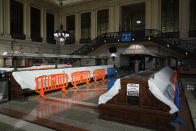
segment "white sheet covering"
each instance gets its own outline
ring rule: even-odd
[[[154,79],[152,78],[149,79],[148,82],[149,89],[155,97],[170,107],[172,109],[168,112],[171,114],[176,113],[174,112],[180,111],[174,103],[174,86],[171,82],[174,75],[174,74],[173,70],[169,67],[167,66],[158,72],[154,74]]]
[[[121,88],[120,79],[121,78],[117,79],[112,87],[113,88],[111,88],[106,92],[99,97],[98,104],[104,104],[109,100],[115,96],[117,93],[118,95],[118,93]]]
[[[28,89],[28,88],[32,90],[35,90],[36,83],[35,82],[35,78],[42,75],[48,75],[55,74],[64,73],[68,74],[69,78],[68,79],[69,83],[71,80],[71,73],[75,72],[80,71],[90,70],[91,72],[91,77],[93,77],[93,71],[96,69],[105,69],[113,67],[113,65],[105,65],[101,66],[93,66],[85,67],[69,68],[60,69],[44,70],[39,70],[29,71],[25,71],[13,72],[12,74],[15,79],[20,85],[22,89]],[[107,75],[107,70],[106,73]]]
[[[98,104],[104,104],[109,100],[115,96],[117,93],[118,95],[118,93],[121,88],[120,79],[121,78],[117,79],[112,87],[106,92],[99,97]],[[134,75],[135,74],[131,74],[131,75],[123,77],[124,78],[126,78]]]
[[[12,71],[15,69],[13,68],[0,68],[0,70],[3,70],[7,72]]]
[[[55,68],[55,65],[42,65],[38,66],[34,66],[25,68],[18,68],[18,70],[23,69],[36,69],[49,68]],[[69,64],[59,64],[58,63],[57,68],[68,67],[73,66]]]

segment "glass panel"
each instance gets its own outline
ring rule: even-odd
[[[75,15],[70,15],[72,16],[66,16],[66,29],[70,35],[66,40],[66,44],[73,44],[75,39]]]
[[[91,35],[91,13],[85,13],[81,14],[81,39],[90,39]]]
[[[23,33],[23,4],[14,0],[9,1],[11,2],[10,15],[11,13],[10,17],[11,23],[11,34],[13,38],[21,39],[25,39],[25,37]]]
[[[195,37],[196,35],[196,0],[190,0],[190,18],[189,16],[190,20],[189,25],[190,23],[189,29],[190,33],[190,37]]]
[[[52,43],[55,44],[56,42],[54,39],[54,15],[49,13],[47,13],[47,41],[48,43]]]
[[[108,32],[109,28],[109,10],[107,9],[103,9],[105,10],[101,10],[97,12],[97,34],[98,36],[104,33]]]
[[[31,37],[32,41],[36,41],[41,42],[42,40],[40,36],[41,36],[41,25],[40,21],[41,23],[40,18],[40,10],[36,8],[32,7],[31,8]]]
[[[123,7],[122,8],[122,28],[121,30],[125,32],[128,31],[137,30],[141,30],[145,29],[145,4],[143,3],[138,3],[140,4],[135,4]]]
[[[161,19],[163,20],[161,20],[162,22],[162,29],[161,27],[162,32],[178,32],[179,30],[179,0],[162,0],[162,12],[161,10],[162,14]]]

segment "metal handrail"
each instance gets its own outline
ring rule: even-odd
[[[179,38],[179,32],[168,32],[164,33],[158,30],[152,29],[146,29],[144,30],[134,30],[129,32],[132,32],[132,36],[134,39],[134,42],[150,41],[153,41],[161,45],[165,46],[171,49],[184,54],[186,52],[190,53],[188,54],[196,55],[196,46],[193,45],[191,40],[183,40]],[[73,51],[72,55],[86,55],[90,53],[92,51],[96,49],[105,44],[110,43],[115,43],[122,42],[121,39],[121,34],[124,32],[107,32],[109,33],[104,33],[87,43],[85,45],[74,52]],[[131,41],[129,42],[133,42],[133,41]],[[168,46],[169,44],[169,47]]]

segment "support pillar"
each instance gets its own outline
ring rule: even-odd
[[[95,39],[96,37],[97,32],[96,34],[97,27],[97,19],[96,15],[97,17],[96,11],[94,8],[91,12],[91,39]]]
[[[109,8],[109,32],[114,32],[114,23],[115,25],[114,21],[115,23],[114,11],[114,7],[113,6]]]
[[[10,31],[10,0],[3,0],[3,8],[4,6],[3,11],[4,11],[3,14],[4,14],[3,18],[4,26],[3,24],[4,29],[3,27],[4,31],[4,38],[6,38],[10,39],[11,38]]]
[[[75,43],[79,43],[79,42],[81,38],[81,17],[80,13],[77,13],[75,16]]]
[[[152,29],[151,24],[152,26],[152,0],[146,0],[145,5],[145,29]]]
[[[31,17],[30,9],[30,5],[29,0],[25,0],[24,5],[24,33],[26,36],[26,40],[31,40],[31,27],[30,24],[31,26],[30,15]]]
[[[0,39],[2,37],[3,33],[3,0],[0,0]]]
[[[122,16],[121,9],[121,8],[119,4],[119,0],[115,0],[114,7],[114,20],[113,18],[114,22],[114,32],[118,32],[121,30],[119,30],[122,26],[122,18],[121,14]]]
[[[41,10],[41,33],[42,41],[43,43],[47,43],[46,38],[46,10],[47,9],[43,8]]]
[[[189,34],[189,14],[190,0],[179,0],[179,26],[180,38],[187,38]]]
[[[151,19],[152,25],[151,23],[152,27],[151,26],[152,29],[161,30],[161,0],[150,0],[152,1],[151,5],[152,3],[152,6],[151,10],[152,8],[151,12],[152,10],[151,14],[152,12],[151,18],[152,16],[152,21]],[[147,13],[146,15],[148,16]]]

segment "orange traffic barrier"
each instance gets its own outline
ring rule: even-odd
[[[79,84],[87,82],[85,83],[89,85],[90,79],[90,71],[80,71],[78,72],[73,72],[71,75],[72,80],[71,78],[71,83],[73,86],[73,88],[80,89],[76,86]]]
[[[39,97],[47,98],[46,97],[46,95],[45,97],[44,92],[53,91],[51,90],[62,89],[60,90],[67,93],[67,90],[65,89],[68,85],[68,75],[63,73],[64,74],[58,74],[46,75],[40,76],[35,78],[36,84],[35,92],[38,93],[39,93]]]
[[[62,68],[72,68],[72,66],[61,66],[63,67],[59,67]]]
[[[106,70],[104,69],[97,69],[93,71],[93,77],[94,83],[97,83],[97,80],[102,79],[104,82],[105,76],[105,74]]]
[[[19,69],[17,70],[23,71],[34,70],[38,70],[36,68],[32,68],[30,69]]]
[[[174,104],[175,102],[175,92],[176,88],[177,76],[177,72],[176,70],[174,77],[173,76],[173,80],[174,84],[173,82],[174,88]]]

